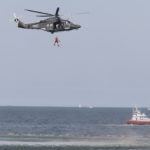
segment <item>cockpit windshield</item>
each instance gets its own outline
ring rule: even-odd
[[[67,20],[66,19],[65,24],[71,24],[71,22]]]
[[[65,19],[64,26],[65,29],[70,29],[71,23],[70,21],[66,20]]]

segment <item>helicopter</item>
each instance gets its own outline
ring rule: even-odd
[[[23,17],[17,17],[15,12],[13,15],[14,16],[14,20],[18,25],[19,28],[28,29],[37,29],[49,32],[53,34],[53,33],[58,32],[64,31],[68,31],[81,28],[81,26],[73,23],[71,21],[63,19],[60,17],[59,12],[60,8],[58,7],[56,10],[55,14],[53,14],[37,11],[33,10],[25,9],[25,11],[33,12],[34,13],[38,13],[37,17],[45,17],[43,18],[47,17],[45,18],[47,19],[41,20],[40,21],[35,23],[25,24],[19,20]]]

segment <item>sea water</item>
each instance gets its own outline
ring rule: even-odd
[[[0,150],[117,150],[150,150],[150,125],[128,125],[124,122],[132,117],[132,108],[86,108],[44,107],[0,107]],[[145,108],[141,108],[141,111],[146,113],[150,117],[150,112]]]

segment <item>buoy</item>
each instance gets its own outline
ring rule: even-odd
[[[98,135],[101,136],[107,136],[103,134],[100,134],[102,135]]]
[[[123,134],[121,134],[120,137],[127,137],[129,135]]]
[[[8,133],[8,135],[13,136],[16,134],[14,133]]]
[[[27,133],[25,134],[23,135],[25,136],[29,136],[29,134]]]
[[[45,136],[45,134],[40,133],[39,136]]]

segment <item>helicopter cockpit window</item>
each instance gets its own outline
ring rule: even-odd
[[[71,22],[69,21],[65,21],[66,26],[67,25],[70,25]]]
[[[68,25],[68,23],[69,22],[65,21],[65,24]]]
[[[70,21],[65,21],[65,29],[70,29]]]

